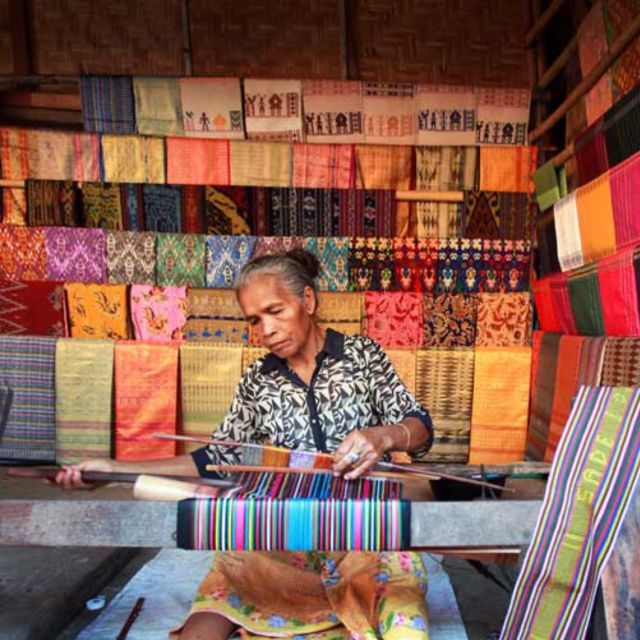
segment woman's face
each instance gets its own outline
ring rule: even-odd
[[[252,331],[262,345],[281,358],[286,359],[299,354],[309,339],[314,324],[313,315],[316,305],[314,293],[311,287],[306,287],[302,300],[288,289],[279,276],[273,275],[259,275],[251,279],[238,293],[238,300],[247,320],[252,327]]]

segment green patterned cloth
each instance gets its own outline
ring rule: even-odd
[[[205,287],[205,235],[189,234],[160,233],[157,240],[157,271],[156,276],[157,284],[161,286],[174,285],[178,286],[185,285],[192,287]]]
[[[599,284],[596,265],[592,264],[588,267],[576,271],[568,277],[568,287],[570,302],[579,335],[594,336],[600,336],[605,334]]]

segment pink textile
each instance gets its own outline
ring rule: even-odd
[[[611,169],[609,173],[616,242],[617,249],[640,243],[640,215],[638,215],[638,203],[640,203],[640,151],[620,164]]]
[[[344,144],[301,144],[293,144],[293,187],[332,189],[351,189],[355,187],[355,146]]]
[[[382,292],[370,292],[365,292],[365,308],[367,323],[366,335],[386,347],[421,347],[423,340],[423,308],[422,295],[418,293]]]
[[[629,248],[601,260],[597,264],[598,277],[605,332],[606,336],[640,336],[640,318],[638,308],[638,296],[634,265],[634,248]]]
[[[567,280],[567,274],[561,273],[550,277],[551,298],[560,332],[571,335],[578,334],[569,296]]]
[[[131,285],[131,313],[136,339],[149,342],[162,343],[183,340],[183,329],[186,322],[186,286],[173,286],[159,287],[148,285]]]
[[[191,138],[167,137],[166,142],[167,184],[217,185],[230,185],[230,149],[228,140],[219,140]]]

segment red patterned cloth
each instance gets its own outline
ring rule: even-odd
[[[59,336],[65,336],[64,295],[64,288],[62,282],[12,282],[2,281],[0,285],[0,334],[7,335]]]
[[[600,118],[585,130],[579,134],[575,142],[575,155],[580,185],[584,185],[607,171],[608,167],[608,162],[606,144],[603,129],[603,119]]]
[[[204,187],[192,185],[185,185],[181,187],[182,195],[182,205],[181,209],[182,217],[182,232],[188,234],[196,234],[204,232]]]
[[[609,336],[640,336],[640,316],[638,308],[638,294],[634,264],[634,249],[629,248],[601,260],[597,263],[598,278],[605,334]]]
[[[435,278],[437,271],[437,251],[430,253],[428,249],[427,239],[421,239],[401,237],[392,238],[393,245],[393,261],[395,280],[395,289],[402,291],[422,292],[431,278]],[[429,290],[433,291],[434,282]]]
[[[20,226],[0,226],[0,280],[17,281],[42,281],[47,280],[45,233],[43,228],[33,227],[29,228]]]
[[[293,144],[293,169],[292,186],[305,188],[340,189],[353,189],[355,185],[355,146],[345,144],[341,145],[331,144],[301,144]]]
[[[423,342],[423,309],[422,296],[416,293],[384,292],[366,292],[365,297],[365,310],[367,327],[366,335],[385,347],[420,347]]]

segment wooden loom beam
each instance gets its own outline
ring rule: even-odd
[[[127,500],[95,500],[80,499],[24,500],[0,500],[0,546],[160,547],[175,548],[178,502],[150,502]],[[540,501],[491,500],[464,502],[412,502],[411,525],[412,548],[439,550],[518,549],[529,543],[541,505]]]
[[[568,112],[570,108],[598,82],[602,76],[612,65],[640,32],[640,14],[638,14],[623,33],[617,38],[608,51],[598,62],[582,81],[576,86],[557,109],[539,126],[530,133],[529,139],[532,144],[553,127]]]

